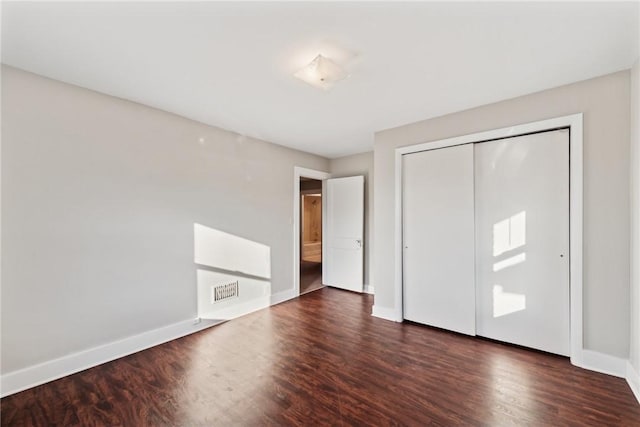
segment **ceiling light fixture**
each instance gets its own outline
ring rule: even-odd
[[[348,77],[348,73],[339,65],[332,61],[332,60],[321,55],[317,55],[309,64],[294,74],[295,77],[319,89],[327,90],[331,88],[335,83]]]

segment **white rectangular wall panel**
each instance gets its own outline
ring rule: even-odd
[[[569,254],[569,130],[557,130],[475,144],[475,178],[477,303],[476,308],[477,316],[476,323],[478,335],[563,355],[570,355]]]
[[[403,311],[405,319],[471,335],[475,335],[475,282],[474,259],[474,173],[473,144],[467,144],[444,149],[431,150],[403,156],[403,288]]]

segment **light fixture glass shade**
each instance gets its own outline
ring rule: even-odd
[[[312,62],[294,74],[294,76],[307,83],[317,88],[327,90],[332,87],[335,83],[348,77],[348,73],[341,67],[330,59],[318,54]]]

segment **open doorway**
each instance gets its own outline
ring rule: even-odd
[[[322,180],[300,177],[300,247],[300,254],[299,258],[300,262],[299,271],[300,295],[322,288],[322,234],[323,230],[322,226],[323,222],[322,213]]]

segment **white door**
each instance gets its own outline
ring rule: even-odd
[[[323,283],[330,286],[357,292],[363,292],[363,239],[364,217],[364,176],[355,176],[343,178],[330,179],[326,180],[326,225],[324,262]]]
[[[476,200],[477,335],[564,355],[570,354],[569,288],[569,130],[557,130],[547,132],[475,144]]]
[[[410,154],[403,156],[403,291],[403,311],[405,319],[471,335],[475,334],[474,208],[473,144]]]

